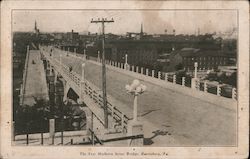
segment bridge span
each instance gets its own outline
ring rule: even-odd
[[[29,50],[29,48],[28,47],[26,57],[24,73],[23,78],[23,83],[21,89],[21,97],[20,104],[23,105],[27,105],[31,106],[36,103],[35,102],[35,98],[39,99],[48,100],[49,96],[48,95],[48,90],[46,82],[46,76],[44,70],[43,62],[41,59],[40,51],[38,50]]]
[[[128,120],[132,119],[133,105],[133,97],[126,93],[125,86],[135,79],[139,79],[143,84],[147,86],[147,92],[140,96],[138,100],[138,117],[144,124],[144,136],[146,145],[167,146],[176,146],[180,145],[185,146],[231,146],[236,145],[237,113],[237,101],[233,99],[211,94],[168,82],[155,78],[109,65],[107,65],[107,84],[108,102],[117,108],[126,116]],[[55,70],[60,67],[66,69],[70,68],[74,77],[65,79],[65,81],[75,79],[76,84],[72,89],[81,96],[79,92],[81,86],[80,82],[83,71],[84,73],[84,78],[91,83],[90,85],[96,89],[97,93],[101,94],[101,63],[96,61],[88,60],[81,56],[54,48],[48,47],[41,47],[40,49],[42,54],[46,55],[46,57],[55,60],[58,66],[53,66]],[[82,64],[85,63],[84,72],[82,69]]]

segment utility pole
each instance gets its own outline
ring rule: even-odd
[[[105,57],[105,23],[110,23],[114,22],[113,18],[110,20],[105,19],[107,18],[102,18],[101,21],[98,17],[98,20],[93,20],[92,18],[91,23],[101,23],[102,25],[102,37],[103,35],[102,40],[102,82],[103,98],[104,115],[105,121],[104,126],[107,130],[108,128],[108,111],[107,102],[106,85],[106,74]]]

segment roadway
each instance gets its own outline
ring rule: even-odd
[[[48,90],[47,86],[45,73],[43,63],[41,59],[40,52],[39,50],[30,50],[29,55],[27,70],[27,74],[25,87],[24,99],[23,104],[31,106],[35,104],[35,102],[34,97],[40,99],[48,100]]]
[[[164,88],[146,81],[140,81],[147,86],[147,92],[140,96],[138,100],[138,109],[139,119],[144,123],[145,141],[145,145],[160,146],[231,146],[236,145],[236,121],[236,105],[229,105],[234,108],[229,109],[216,104],[217,101],[207,102],[193,96],[180,93],[173,90]],[[135,78],[113,70],[107,67],[107,91],[108,95],[112,96],[112,104],[116,106],[128,116],[132,118],[133,102],[133,97],[126,93],[125,86],[126,84],[130,84]],[[101,89],[101,67],[90,61],[86,61],[85,74],[85,78]],[[81,74],[81,65],[84,61],[78,58],[62,55],[62,62],[68,66],[71,66],[76,73]],[[59,59],[59,55],[60,51],[54,49],[53,56]]]

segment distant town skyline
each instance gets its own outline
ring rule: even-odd
[[[105,18],[109,19],[113,18],[115,22],[110,24],[107,24],[105,29],[106,33],[121,34],[126,34],[126,32],[140,32],[141,28],[141,24],[143,24],[143,31],[149,34],[172,34],[174,29],[176,34],[196,34],[199,32],[200,34],[211,33],[226,33],[237,34],[232,32],[235,31],[237,27],[237,14],[235,11],[225,10],[175,10],[177,11],[169,10],[149,10],[145,11],[131,10],[110,10],[106,11],[102,10],[96,10],[92,11],[86,10],[76,10],[78,11],[70,10],[71,11],[66,10],[52,11],[31,10],[29,11],[13,11],[12,15],[13,19],[12,21],[13,25],[12,27],[13,31],[34,31],[34,25],[36,20],[37,26],[40,32],[71,32],[72,29],[76,32],[85,33],[89,32],[94,33],[100,33],[101,24],[96,24],[90,23],[91,19]]]

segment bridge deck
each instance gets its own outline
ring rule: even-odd
[[[143,81],[141,82],[147,86],[147,92],[140,96],[138,100],[139,107],[138,108],[139,119],[144,122],[145,142],[146,145],[165,146],[175,146],[181,145],[192,146],[201,145],[208,146],[212,145],[223,146],[230,146],[236,144],[236,110],[237,106],[235,103],[228,105],[229,109],[218,104],[214,101],[209,102],[193,96],[178,92],[172,89],[167,89],[147,81]],[[126,114],[127,116],[132,117],[133,101],[132,97],[125,92],[125,84],[130,84],[134,78],[133,77],[114,70],[107,67],[107,92],[115,99],[111,102]],[[90,81],[98,87],[101,88],[101,67],[98,65],[90,61],[86,61],[86,66],[85,75],[86,79]],[[74,71],[81,75],[81,65],[84,61],[78,58],[72,58],[72,56],[64,56],[62,58],[62,62],[68,66],[72,66]],[[59,55],[60,51],[56,50],[53,54],[59,61]],[[220,99],[218,96],[218,103]]]
[[[42,61],[40,58],[41,57],[40,54],[39,50],[30,50],[29,53],[28,65],[26,81],[24,95],[24,99],[23,104],[32,106],[35,102],[34,97],[41,99],[48,99],[48,91],[46,82],[46,78]]]

